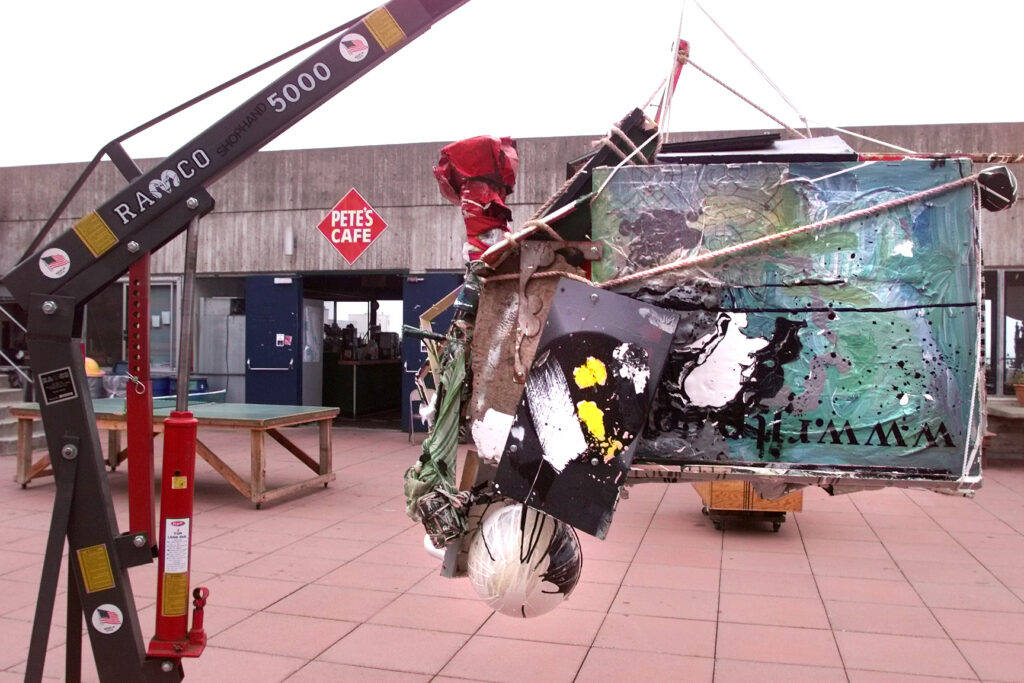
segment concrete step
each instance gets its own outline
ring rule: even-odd
[[[14,455],[17,451],[17,420],[11,416],[8,407],[23,402],[23,393],[21,388],[7,388],[6,383],[6,378],[0,374],[0,382],[4,383],[0,391],[0,456],[7,455]],[[35,420],[34,425],[33,448],[45,448],[46,443],[41,421]]]
[[[0,439],[9,439],[17,437],[17,424],[18,420],[8,417],[4,419],[0,419]],[[33,423],[33,429],[34,435],[39,435],[44,433],[42,422],[36,419]]]
[[[0,407],[4,407],[23,402],[23,390],[20,388],[8,388],[6,379],[0,374]]]
[[[14,456],[17,452],[17,436],[12,438],[6,437],[0,437],[0,457],[7,456]],[[46,449],[47,445],[45,435],[40,433],[33,436],[32,446],[33,450],[39,450]]]

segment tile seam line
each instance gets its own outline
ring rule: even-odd
[[[657,505],[655,506],[645,527],[644,532],[636,546],[635,550],[629,560],[626,570],[617,583],[615,592],[608,607],[604,612],[599,625],[595,632],[590,644],[586,646],[586,653],[572,679],[574,683],[579,679],[586,662],[594,648],[597,639],[606,622],[611,609],[621,590],[625,579],[633,565],[646,537],[651,530],[654,519],[665,500],[671,484],[665,484]]]
[[[933,607],[926,602],[916,586],[906,575],[903,569],[894,557],[883,539],[879,536],[870,521],[865,517],[867,523],[890,559],[899,570],[900,574],[910,587],[960,656],[977,680],[984,680],[958,643],[951,635],[945,626],[935,613]],[[957,539],[921,505],[904,491],[899,491],[901,495],[924,514],[927,518],[940,527],[953,541],[973,558],[977,563],[988,571],[986,566]],[[863,511],[857,501],[851,500],[854,506],[863,517]],[[1007,588],[998,578],[992,575],[1002,587]]]
[[[800,525],[800,520],[804,513],[799,514],[793,513],[793,520],[796,524],[801,543],[804,550],[804,555],[807,559],[811,570],[811,575],[819,601],[825,614],[834,645],[839,658],[843,673],[848,683],[850,682],[850,678],[846,661],[838,640],[835,627],[821,591],[817,573],[814,571],[814,567],[810,560],[802,527]],[[854,506],[862,521],[867,525],[867,521],[864,517],[860,509]],[[874,530],[872,527],[872,532],[874,535]]]

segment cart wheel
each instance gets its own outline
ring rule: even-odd
[[[707,506],[703,506],[701,510],[701,512],[704,516],[708,516],[709,514],[709,510]]]
[[[772,524],[774,532],[778,532],[781,528],[782,522],[773,522]]]
[[[723,525],[721,521],[719,520],[713,520],[713,524],[715,529],[720,531],[723,529]]]

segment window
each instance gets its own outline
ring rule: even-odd
[[[1017,370],[1024,369],[1024,271],[1004,271],[1004,276],[1002,304],[1004,313],[1002,317],[1003,325],[1004,350],[1003,354],[1005,359],[1003,380],[1004,384],[1003,394],[1012,394],[1013,390],[1010,384],[1013,373]]]
[[[1013,373],[1024,368],[1024,270],[987,270],[983,273],[984,291],[983,310],[985,318],[984,327],[984,356],[986,372],[986,388],[993,395],[1012,395],[1011,381]]]

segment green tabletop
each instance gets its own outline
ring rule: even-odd
[[[228,403],[190,403],[189,410],[202,424],[233,426],[268,427],[299,423],[334,417],[338,412],[337,407]],[[125,415],[127,401],[123,398],[92,398],[93,412],[98,416],[117,417]],[[173,403],[167,404],[166,400],[158,400],[154,406],[154,417],[167,417],[175,408]],[[39,408],[38,403],[23,403],[12,406],[12,414],[19,412],[38,414]]]

